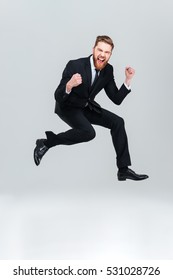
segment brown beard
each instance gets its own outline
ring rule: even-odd
[[[97,70],[101,70],[106,66],[108,62],[107,61],[103,61],[105,62],[101,65],[98,64],[97,58],[95,58],[94,54],[93,57],[94,65]]]

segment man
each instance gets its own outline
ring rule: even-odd
[[[95,136],[95,131],[92,124],[102,126],[110,129],[113,143],[117,157],[118,176],[118,180],[123,181],[127,179],[138,180],[142,180],[149,177],[146,175],[141,175],[137,174],[132,170],[127,167],[131,165],[131,163],[128,146],[128,142],[123,119],[113,113],[106,110],[94,101],[96,95],[103,89],[104,89],[107,95],[115,104],[119,105],[124,99],[130,91],[130,87],[131,81],[135,73],[134,69],[130,67],[126,67],[125,72],[125,82],[118,91],[118,89],[114,80],[113,72],[113,68],[108,62],[111,56],[114,45],[112,39],[107,36],[97,36],[93,50],[93,54],[88,57],[69,61],[65,68],[59,85],[55,92],[55,101],[56,99],[55,113],[72,128],[67,131],[56,135],[51,131],[45,131],[47,139],[38,139],[36,142],[36,147],[34,151],[34,156],[35,164],[39,165],[42,158],[51,147],[58,145],[71,145],[92,140]]]

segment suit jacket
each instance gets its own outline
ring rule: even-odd
[[[115,104],[119,105],[124,99],[130,91],[126,88],[124,84],[118,89],[114,80],[113,69],[112,65],[108,64],[100,71],[99,77],[95,85],[91,91],[91,75],[90,56],[88,57],[82,58],[74,60],[70,60],[67,64],[63,72],[61,81],[55,92],[55,101],[56,99],[55,114],[56,110],[57,102],[61,108],[69,106],[84,108],[88,102],[91,109],[99,110],[100,105],[96,102],[94,100],[97,94],[103,89],[104,89],[107,95]],[[78,86],[73,88],[70,94],[66,94],[66,84],[75,73],[81,74],[82,78],[82,83]]]

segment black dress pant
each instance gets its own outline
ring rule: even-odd
[[[120,168],[131,165],[131,163],[128,146],[128,142],[126,133],[124,125],[124,121],[122,118],[111,112],[102,108],[100,113],[93,110],[90,110],[88,106],[84,108],[80,108],[68,107],[62,109],[58,105],[57,110],[58,116],[72,128],[64,132],[57,134],[57,135],[51,132],[46,132],[47,138],[46,144],[49,148],[58,145],[71,145],[75,144],[89,141],[93,139],[96,134],[92,124],[102,126],[109,129],[111,134],[113,143],[116,153],[117,164],[118,168]]]

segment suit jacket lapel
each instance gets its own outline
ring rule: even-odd
[[[91,74],[92,76],[91,72],[90,57],[88,57],[85,65],[85,68],[87,80],[88,90],[90,88],[91,84]]]

